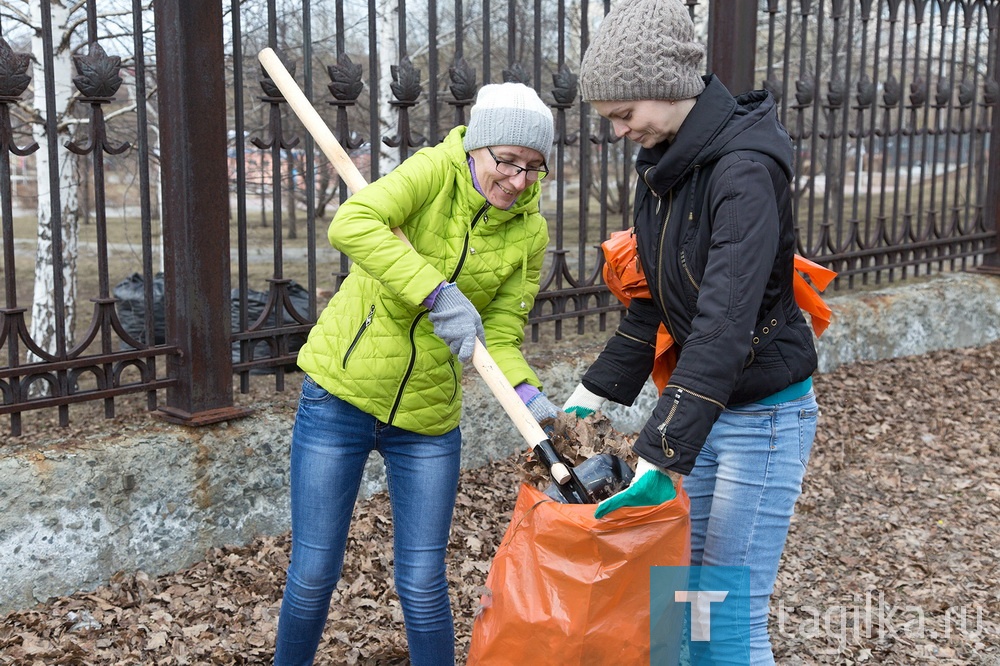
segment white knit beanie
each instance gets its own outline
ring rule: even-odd
[[[687,8],[680,0],[620,0],[604,18],[582,59],[579,86],[583,101],[679,100],[697,97],[706,87],[701,75],[701,63],[705,50],[703,45],[695,39],[694,26]]]
[[[486,84],[479,90],[464,137],[464,147],[467,152],[485,146],[521,146],[536,150],[548,161],[553,141],[554,125],[552,112],[533,89],[521,83],[508,82],[499,84]]]

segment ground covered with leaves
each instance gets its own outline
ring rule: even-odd
[[[815,378],[821,409],[820,429],[774,593],[771,628],[777,661],[782,664],[1000,664],[1000,403],[1000,342],[980,348],[938,352],[911,358],[853,364]],[[0,665],[270,664],[289,547],[288,536],[260,539],[245,547],[212,549],[202,562],[180,572],[153,578],[141,572],[121,573],[101,589],[61,598],[3,617],[0,626]],[[391,529],[387,497],[379,494],[357,506],[342,581],[334,597],[317,664],[408,664],[400,605],[390,584],[392,577]],[[462,474],[448,564],[460,656],[465,654],[490,561],[508,524],[519,482],[538,473],[519,455]],[[623,445],[621,437],[607,430],[607,440]]]

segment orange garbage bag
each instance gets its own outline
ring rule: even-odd
[[[637,252],[634,228],[612,233],[607,241],[602,242],[602,250],[606,260],[602,270],[603,278],[610,291],[627,307],[633,297],[650,299],[651,295]],[[673,344],[673,338],[661,322],[657,332],[655,355],[652,378],[661,393],[666,384],[677,363],[677,350]]]
[[[819,337],[826,329],[831,321],[832,311],[822,298],[816,291],[824,291],[828,285],[838,274],[834,271],[796,254],[794,258],[793,292],[797,303],[802,310],[809,313],[815,334]],[[806,281],[802,275],[809,276],[810,283]]]
[[[482,606],[474,622],[467,664],[486,666],[527,666],[535,664],[585,665],[609,664],[615,666],[649,663],[650,571],[651,566],[688,566],[690,562],[689,523],[690,502],[681,485],[675,498],[658,506],[621,508],[601,519],[595,519],[593,504],[561,504],[531,486],[522,484],[509,526],[488,573]]]
[[[651,294],[638,256],[634,228],[613,232],[601,247],[606,261],[602,269],[603,278],[610,291],[627,307],[632,298],[650,298]],[[809,314],[813,329],[818,338],[828,327],[832,317],[832,310],[817,292],[822,292],[838,274],[834,271],[796,254],[794,258],[793,293],[800,308]],[[655,359],[651,377],[661,394],[677,364],[677,350],[673,345],[673,340],[662,323],[657,332]]]

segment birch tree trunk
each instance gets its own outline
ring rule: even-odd
[[[390,67],[398,64],[399,54],[398,22],[399,18],[399,0],[382,0],[378,5],[379,19],[378,24],[382,29],[378,36],[378,55],[379,69],[377,81],[379,96],[379,135],[372,137],[372,141],[378,141],[380,174],[386,174],[399,164],[399,151],[382,143],[382,137],[392,137],[395,133],[394,129],[398,124],[398,113],[389,101],[393,99],[390,86],[393,80]]]
[[[34,290],[30,328],[31,338],[44,350],[53,353],[58,351],[59,332],[65,334],[66,345],[70,347],[76,328],[77,273],[79,214],[78,196],[80,177],[77,157],[64,148],[71,137],[67,120],[73,92],[73,64],[68,39],[63,38],[69,24],[70,6],[58,0],[50,2],[55,51],[52,55],[54,71],[45,74],[37,67],[34,79],[33,105],[42,121],[33,126],[33,138],[40,147],[36,153],[38,194],[37,204],[38,224],[38,241],[36,253]],[[45,63],[40,27],[42,23],[41,2],[31,2],[31,22],[37,27],[31,42],[32,53],[35,63]],[[55,109],[58,131],[56,137],[48,137],[44,123],[49,111],[46,96],[46,83],[50,76],[54,84]],[[54,256],[54,232],[60,234],[62,245],[62,268],[63,294],[56,295],[56,264]],[[49,156],[49,140],[55,141],[59,147],[57,163],[52,165]],[[52,230],[53,200],[59,204],[60,228]],[[58,174],[58,194],[52,198],[50,174],[53,170]],[[63,322],[57,319],[56,305],[58,295],[64,299]]]

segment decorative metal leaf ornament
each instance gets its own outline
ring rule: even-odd
[[[558,105],[569,105],[573,103],[577,94],[577,85],[578,77],[569,70],[567,66],[563,64],[557,73],[553,74],[553,78],[554,88],[552,92],[554,98]]]
[[[333,96],[340,101],[356,101],[363,89],[362,76],[363,71],[361,64],[355,64],[346,53],[340,53],[337,59],[337,64],[328,66],[327,71],[332,82],[328,87]]]
[[[901,96],[901,87],[898,81],[894,75],[890,74],[883,87],[883,101],[885,106],[889,108],[893,108],[899,103]]]
[[[265,97],[283,99],[283,95],[280,90],[271,78],[266,69],[261,65],[262,78],[259,81]],[[275,53],[280,61],[288,72],[290,76],[294,79],[296,70],[296,64],[288,61],[282,51],[274,49]]]
[[[967,107],[975,100],[975,88],[974,83],[966,79],[959,84],[959,96],[958,94],[959,104],[963,107]]]
[[[846,87],[842,79],[838,77],[831,79],[828,83],[828,92],[827,97],[828,105],[833,108],[838,108],[843,105],[845,97],[845,91]]]
[[[763,88],[772,94],[776,102],[780,103],[782,96],[782,82],[774,77],[773,74],[763,81]]]
[[[477,89],[476,72],[467,62],[464,58],[459,58],[453,66],[449,68],[449,75],[452,82],[450,90],[456,101],[461,102],[469,102],[474,100]]]
[[[108,56],[99,43],[90,43],[88,55],[74,57],[75,66],[79,75],[73,78],[74,84],[84,97],[100,99],[110,99],[116,94],[123,81],[119,75],[121,64],[121,58],[117,56]]]
[[[946,77],[940,77],[937,84],[936,89],[935,101],[937,106],[942,107],[946,106],[951,99],[953,86],[951,80]]]
[[[922,106],[926,101],[928,96],[927,91],[927,86],[926,82],[923,78],[918,76],[911,82],[909,99],[912,106]]]
[[[1000,82],[994,79],[987,79],[984,83],[984,103],[987,105],[995,105],[1000,99]]]
[[[393,94],[400,102],[416,102],[422,90],[420,83],[420,70],[414,68],[408,57],[403,57],[398,65],[391,66],[390,70],[394,82],[389,84]]]
[[[857,99],[858,107],[864,109],[868,108],[873,104],[876,92],[876,87],[869,77],[863,75],[857,83]]]
[[[815,83],[810,75],[796,81],[796,101],[799,106],[808,106],[813,102],[814,96]]]
[[[519,63],[512,63],[509,68],[503,70],[502,73],[504,82],[509,82],[522,83],[526,85],[530,85],[530,76],[525,68]]]
[[[0,36],[0,96],[14,98],[20,96],[27,88],[32,78],[26,74],[30,61],[30,54],[14,52],[6,41]]]

